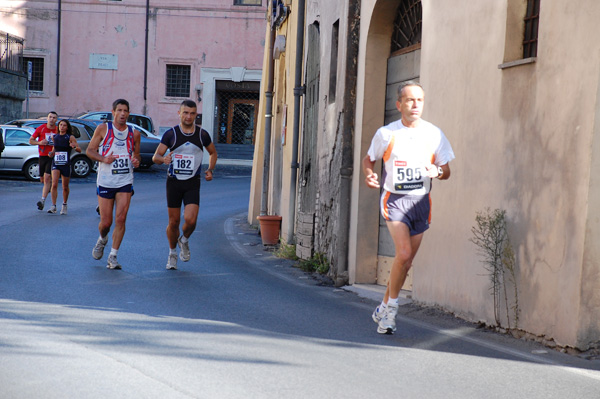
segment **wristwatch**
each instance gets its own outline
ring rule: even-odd
[[[211,171],[209,172],[214,173],[214,169],[210,168],[208,168],[207,171]]]
[[[444,172],[442,168],[438,166],[438,175],[437,177],[438,179],[442,177]]]

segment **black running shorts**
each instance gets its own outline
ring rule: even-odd
[[[199,201],[200,197],[199,193],[200,187],[200,175],[186,180],[179,180],[175,178],[168,177],[166,183],[166,188],[167,206],[170,208],[181,208],[182,201],[184,205],[193,204],[199,205]]]

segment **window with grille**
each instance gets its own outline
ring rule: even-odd
[[[250,145],[254,144],[255,134],[258,116],[259,94],[260,82],[242,82],[216,81],[216,101],[217,107],[215,117],[216,135],[216,143],[227,144],[243,144]]]
[[[261,6],[262,4],[262,0],[234,0],[234,5],[256,5]]]
[[[422,23],[422,6],[420,0],[403,0],[398,7],[394,23],[391,50],[392,53],[421,43]]]
[[[29,90],[34,91],[44,91],[44,58],[34,57],[23,57],[23,70],[26,75],[28,71],[28,62],[32,62],[32,77],[29,83]]]
[[[538,30],[539,24],[540,0],[527,0],[527,9],[525,19],[523,47],[523,58],[527,58],[536,57],[537,55]]]
[[[166,97],[190,97],[190,87],[191,65],[174,65],[166,64]]]

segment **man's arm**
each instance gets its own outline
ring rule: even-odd
[[[42,140],[38,140],[39,136],[40,136],[40,132],[39,128],[35,130],[34,134],[30,137],[29,142],[30,145],[47,145],[48,143],[46,139],[45,138]]]
[[[110,164],[119,157],[112,154],[106,157],[102,156],[98,151],[100,144],[104,138],[107,132],[107,124],[101,124],[95,129],[94,134],[86,150],[86,155],[92,160],[97,162]]]
[[[369,188],[381,188],[378,179],[378,175],[373,170],[375,162],[371,161],[370,156],[366,155],[363,159],[362,164],[363,168],[363,172],[366,177],[365,182]]]
[[[211,144],[206,147],[207,150],[210,156],[209,161],[209,166],[207,170],[205,172],[205,180],[209,181],[212,180],[213,176],[213,171],[216,165],[218,156],[217,153],[215,145],[211,141]]]
[[[138,130],[134,130],[133,135],[134,133],[134,152],[131,162],[132,160],[132,165],[136,168],[140,166],[141,160],[140,150],[141,140],[141,134]]]
[[[165,164],[170,164],[171,162],[171,156],[170,152],[167,156],[164,155],[168,149],[168,148],[164,143],[160,143],[158,146],[152,159],[154,163],[158,165]]]
[[[446,180],[450,178],[451,173],[450,168],[448,163],[445,164],[440,166],[443,172],[442,174],[438,176],[438,179],[442,180]]]

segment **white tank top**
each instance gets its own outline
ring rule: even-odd
[[[134,147],[133,130],[129,125],[126,130],[121,131],[115,128],[111,122],[107,122],[107,133],[100,146],[99,151],[102,156],[107,156],[113,154],[120,157],[110,164],[103,163],[99,163],[97,173],[97,185],[109,188],[119,188],[129,184],[133,184],[133,166],[131,161]]]

